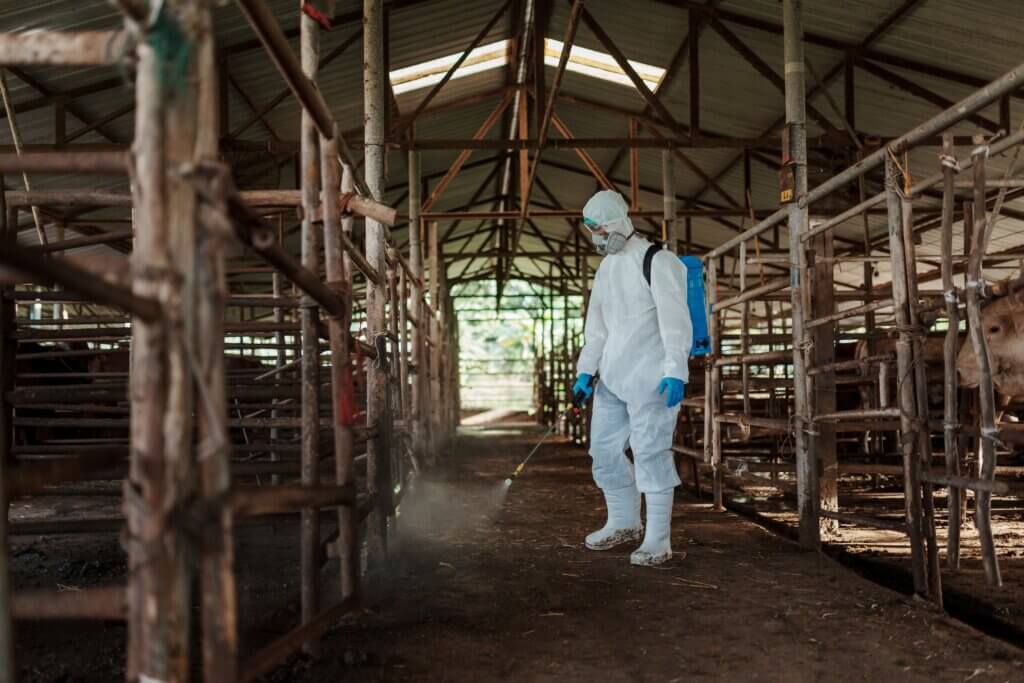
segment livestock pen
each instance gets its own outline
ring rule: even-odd
[[[806,677],[1018,677],[1024,636],[1021,424],[1024,232],[1022,228],[1020,8],[1010,0],[979,8],[950,0],[871,0],[858,9],[816,0],[482,1],[101,0],[0,8],[0,502],[0,680],[540,680]],[[620,552],[588,553],[580,543],[598,514],[587,451],[593,414],[571,395],[598,268],[580,208],[595,189],[621,192],[638,236],[702,260],[712,352],[692,359],[672,448],[682,487],[674,509],[676,558],[656,571],[629,567]]]

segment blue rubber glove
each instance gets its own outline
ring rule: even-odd
[[[669,377],[664,377],[659,384],[659,394],[664,394],[668,389],[668,394],[666,402],[666,407],[671,408],[676,406],[683,400],[685,393],[685,383],[680,379]]]
[[[572,390],[573,397],[574,396],[581,391],[584,395],[584,400],[589,399],[589,398],[593,392],[592,386],[591,386],[593,377],[591,374],[581,373],[578,376]]]

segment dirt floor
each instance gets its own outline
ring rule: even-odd
[[[936,525],[943,585],[949,610],[969,610],[965,618],[982,618],[989,622],[992,629],[1013,642],[1024,645],[1024,593],[1019,589],[1024,583],[1024,512],[1019,499],[1005,497],[993,499],[992,526],[1003,586],[988,585],[982,563],[979,539],[973,524],[974,496],[968,498],[968,515],[961,531],[961,563],[957,570],[950,569],[946,560],[948,525],[945,494],[936,490]],[[868,565],[897,568],[909,582],[910,548],[906,533],[842,524],[838,531],[823,538],[832,548],[843,551],[853,563],[872,573],[878,571]],[[903,496],[901,482],[894,478],[884,478],[876,489],[868,476],[859,481],[850,477],[841,483],[839,501],[840,509],[847,513],[886,518],[899,522],[903,520]],[[760,516],[796,529],[798,522],[794,502],[769,487],[752,485],[749,479],[742,484],[742,492],[730,486],[730,499],[753,505]]]
[[[582,536],[603,523],[603,504],[590,479],[588,458],[580,448],[557,442],[542,448],[506,495],[502,482],[541,434],[534,425],[505,423],[464,429],[440,473],[420,482],[403,503],[391,563],[368,576],[366,611],[341,623],[324,638],[320,659],[297,656],[267,677],[273,681],[679,681],[697,679],[794,681],[929,680],[1024,680],[1024,651],[971,629],[924,604],[870,583],[821,555],[809,553],[733,513],[717,513],[683,493],[677,496],[673,541],[678,557],[662,568],[633,568],[627,563],[631,546],[599,554],[582,549]],[[250,651],[291,627],[297,618],[297,524],[240,530],[237,546],[243,647]],[[119,625],[31,624],[19,628],[17,654],[23,681],[107,681],[123,674],[123,627]],[[75,587],[123,580],[124,560],[111,534],[15,539],[12,569],[17,587]],[[324,567],[325,603],[333,599],[337,564],[330,560]]]

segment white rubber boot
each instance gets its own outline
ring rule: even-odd
[[[608,490],[603,490],[608,512],[607,521],[603,528],[588,535],[585,540],[586,548],[593,550],[607,550],[624,543],[640,539],[643,529],[641,518],[641,495],[634,484],[623,488]]]
[[[640,566],[652,566],[661,564],[672,558],[671,539],[671,524],[673,505],[674,489],[670,488],[664,491],[645,494],[647,507],[646,516],[647,523],[643,541],[640,547],[630,555],[630,564]]]

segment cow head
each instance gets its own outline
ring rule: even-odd
[[[981,310],[981,326],[987,345],[993,381],[997,390],[1006,396],[1024,396],[1024,300],[1012,294],[996,300]],[[963,387],[976,387],[980,381],[980,373],[976,354],[968,336],[961,349],[957,359],[957,368]]]

